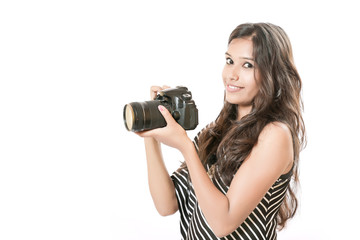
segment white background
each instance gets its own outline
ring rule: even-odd
[[[126,131],[123,123],[122,110],[125,103],[148,100],[150,85],[185,85],[191,90],[199,110],[200,123],[197,129],[188,133],[192,138],[197,131],[216,117],[222,105],[223,93],[221,74],[229,34],[238,24],[246,22],[270,22],[281,26],[288,34],[292,43],[296,65],[303,80],[304,116],[307,129],[308,145],[301,155],[299,197],[301,204],[297,215],[279,235],[279,239],[358,239],[358,217],[360,213],[358,196],[359,128],[358,120],[359,98],[359,16],[355,1],[212,1],[83,1],[79,0],[49,1],[15,1],[0,2],[0,239],[180,239],[178,214],[163,218],[157,214],[148,191],[143,139]],[[164,154],[169,172],[175,170],[182,159],[177,151],[164,147]]]

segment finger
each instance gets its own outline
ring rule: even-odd
[[[147,131],[136,132],[134,133],[141,137],[152,137],[153,135],[153,131],[149,130]]]
[[[163,85],[162,88],[165,89],[171,88],[171,87],[167,85]]]
[[[150,96],[152,100],[155,99],[156,96],[159,91],[163,90],[163,88],[159,86],[151,86],[150,91]]]
[[[160,86],[151,86],[150,90],[151,88],[151,91],[155,91],[156,92],[162,90],[162,87]]]
[[[163,105],[159,105],[158,108],[160,112],[164,118],[167,123],[168,124],[175,121],[171,114],[170,113]]]

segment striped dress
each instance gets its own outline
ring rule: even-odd
[[[210,239],[224,239],[228,240],[239,239],[247,239],[270,240],[277,238],[276,228],[277,226],[277,214],[285,196],[288,188],[292,173],[292,171],[281,176],[272,186],[267,192],[258,205],[240,226],[233,232],[227,236],[221,238],[217,238],[208,224],[202,212],[198,202],[186,168],[180,168],[172,174],[171,178],[174,182],[180,215],[180,227],[181,235],[183,240],[190,240],[197,239],[201,240]],[[213,173],[217,169],[214,165],[211,167],[207,166],[207,172],[213,183],[223,194],[226,194],[229,188],[220,177]],[[196,149],[197,147],[197,137],[195,137],[194,142]]]

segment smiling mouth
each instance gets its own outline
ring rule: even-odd
[[[233,89],[241,89],[242,87],[235,86],[231,85],[227,85],[228,88]]]
[[[226,85],[226,90],[230,92],[234,92],[239,91],[245,87],[240,87],[232,85],[228,85],[230,84]]]

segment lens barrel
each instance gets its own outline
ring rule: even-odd
[[[133,102],[128,104],[124,106],[123,114],[125,126],[127,130],[135,132],[153,129],[166,126],[166,121],[158,110],[158,106],[162,102],[155,100],[153,101],[137,102]],[[165,104],[164,106],[168,108]]]

